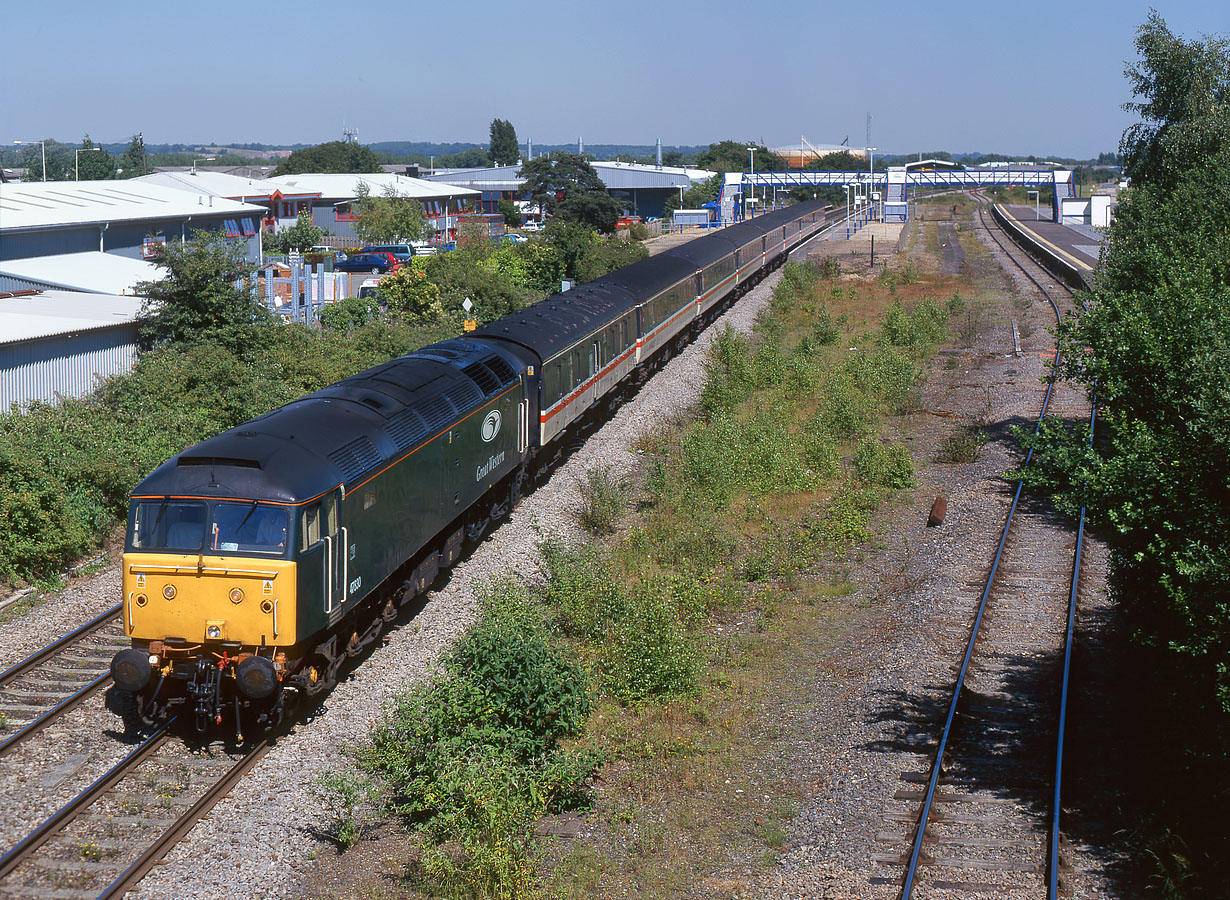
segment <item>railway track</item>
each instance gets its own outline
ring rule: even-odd
[[[128,891],[222,798],[264,754],[270,745],[265,739],[242,748],[222,750],[210,744],[185,752],[184,743],[172,732],[173,719],[152,732],[121,761],[70,800],[0,858],[0,898],[115,898]]]
[[[1083,513],[1078,528],[1044,504],[1023,496],[1018,483],[979,597],[969,604],[974,611],[964,650],[927,771],[903,773],[882,842],[896,849],[876,859],[899,874],[872,879],[874,883],[899,883],[901,899],[952,896],[954,892],[992,892],[1001,897],[1057,897],[1060,876],[1062,751],[1074,615],[1079,597]],[[1058,321],[1063,314],[1053,291],[1072,295],[993,227],[981,205],[978,211],[983,227],[1051,303]],[[1074,424],[1092,417],[1088,399],[1072,385],[1050,380],[1039,416],[1057,417]]]
[[[0,756],[26,741],[110,683],[109,665],[112,656],[130,643],[124,636],[118,604],[73,631],[0,674]]]

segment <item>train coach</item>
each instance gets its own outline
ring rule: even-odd
[[[278,722],[291,695],[316,695],[335,685],[341,665],[376,640],[401,607],[458,558],[465,542],[479,540],[490,524],[514,508],[532,477],[559,452],[568,431],[614,397],[623,396],[684,342],[696,324],[706,321],[825,224],[821,205],[801,204],[722,230],[490,323],[468,336],[434,344],[318,391],[185,450],[147,476],[132,493],[122,578],[124,628],[133,645],[113,658],[112,709],[136,708],[147,722],[188,711],[201,731],[232,716],[235,730]]]

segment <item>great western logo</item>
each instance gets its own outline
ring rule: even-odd
[[[496,409],[492,409],[483,420],[481,430],[481,437],[484,442],[490,442],[497,436],[500,430],[502,422],[502,417],[500,412]]]
[[[498,454],[490,457],[486,464],[478,466],[476,470],[476,481],[480,481],[501,465],[505,458],[505,452],[503,450]]]

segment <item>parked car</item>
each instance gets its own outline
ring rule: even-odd
[[[528,242],[529,239],[524,235],[510,232],[503,235],[504,240],[510,243],[519,243]]]
[[[415,250],[413,245],[406,243],[397,243],[393,244],[372,245],[362,247],[359,252],[363,253],[372,252],[383,252],[392,254],[401,264],[405,264],[409,262],[415,254]]]
[[[619,218],[616,223],[616,229],[627,228],[634,224],[643,222],[640,216],[628,215]]]
[[[534,232],[541,231],[543,227],[542,223],[535,221],[526,221],[521,226],[521,230],[527,232]]]
[[[338,271],[353,272],[370,272],[374,274],[381,274],[394,271],[400,267],[400,263],[391,253],[383,252],[360,252],[334,264],[334,269]]]

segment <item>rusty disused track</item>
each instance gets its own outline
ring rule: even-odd
[[[171,730],[172,719],[149,735],[122,760],[0,857],[0,897],[31,898],[40,896],[102,898],[120,897],[131,888],[223,797],[266,752],[271,744],[264,740],[227,753],[205,748],[189,753]]]
[[[905,869],[900,897],[945,894],[953,890],[992,892],[1004,897],[1038,897],[1045,885],[1055,898],[1059,879],[1059,825],[1062,748],[1074,615],[1078,597],[1083,517],[1074,539],[1070,524],[1045,506],[1022,498],[1022,485],[1018,483],[977,608],[929,773],[906,774],[910,786],[895,797],[917,807],[909,853],[899,858]],[[1088,401],[1070,386],[1049,380],[1040,415],[1079,421],[1090,414]],[[1047,298],[1060,321],[1060,306],[1020,257],[995,235],[978,209],[986,230]]]
[[[0,674],[0,723],[4,724],[0,736],[0,756],[33,735],[110,683],[109,665],[112,654],[130,644],[123,634],[120,606],[116,605],[88,622]]]

